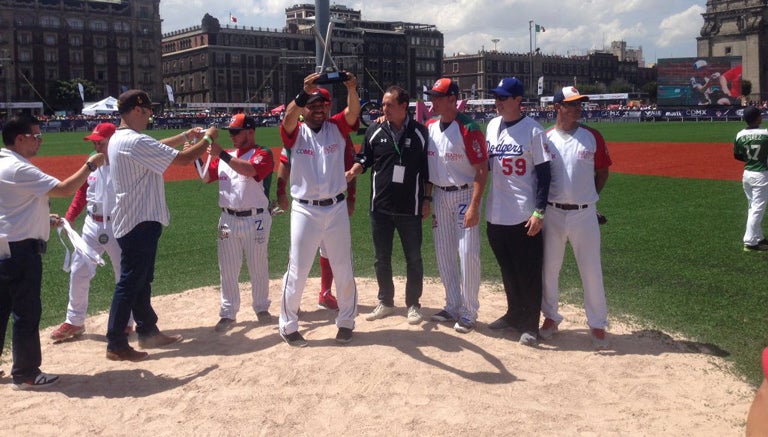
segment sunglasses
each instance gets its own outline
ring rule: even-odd
[[[244,129],[230,128],[232,129],[228,129],[230,136],[236,136],[242,132],[243,130]]]
[[[569,107],[580,107],[582,106],[582,102],[580,101],[573,101],[569,102],[562,102],[561,105]]]
[[[39,133],[35,134],[23,134],[27,137],[32,137],[36,139],[37,140],[42,140],[43,136],[43,134],[42,133]]]
[[[494,95],[495,100],[502,101],[502,102],[505,101],[509,99],[509,96]]]

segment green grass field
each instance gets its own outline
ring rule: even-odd
[[[760,380],[759,355],[768,338],[765,305],[768,293],[762,276],[768,263],[768,254],[741,252],[741,241],[746,213],[744,196],[739,182],[639,176],[613,173],[601,197],[599,209],[609,217],[609,223],[603,227],[603,265],[611,319],[633,319],[652,329],[681,334],[691,339],[696,347],[706,346],[715,354],[725,356],[737,373],[755,385]],[[154,285],[155,294],[176,293],[190,288],[218,284],[216,248],[217,187],[193,181],[167,183],[167,195],[172,218],[161,239]],[[611,141],[645,141],[730,142],[742,123],[598,123],[594,125]],[[53,233],[45,260],[43,292],[44,309],[42,326],[49,326],[63,322],[67,302],[68,276],[61,269],[64,251]],[[288,214],[274,218],[270,244],[270,277],[279,278],[284,273],[289,242]],[[46,134],[41,155],[88,153],[91,147],[79,134]],[[353,242],[371,241],[368,217],[369,176],[362,176],[359,181],[357,210],[352,219]],[[95,314],[108,308],[113,288],[111,268],[100,268],[92,284],[90,312]],[[561,277],[564,301],[581,304],[580,280],[572,256],[568,252]],[[354,259],[356,276],[373,276],[372,245],[355,243]],[[482,244],[483,280],[501,284],[499,270],[488,245]],[[429,226],[425,223],[424,259],[426,276],[438,276]],[[275,128],[257,130],[257,142],[271,146],[280,145]],[[402,253],[396,242],[393,268],[396,275],[406,274]],[[50,210],[63,214],[69,204],[69,199],[53,199]],[[490,322],[498,316],[480,308],[480,322]],[[175,132],[151,131],[153,135],[166,136]],[[2,358],[10,360],[8,350]],[[80,229],[82,217],[75,227]]]

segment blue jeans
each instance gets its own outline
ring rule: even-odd
[[[11,372],[14,382],[21,382],[40,375],[41,354],[39,326],[42,309],[41,298],[42,258],[35,239],[9,243],[11,251],[11,257],[0,262],[0,343],[0,352],[4,343],[8,322],[11,314],[14,320],[12,332],[12,350],[13,362]]]
[[[421,255],[422,235],[422,222],[420,216],[403,216],[384,214],[374,211],[370,211],[370,218],[375,254],[375,271],[379,289],[378,298],[381,303],[388,306],[394,306],[394,287],[391,262],[394,232],[397,229],[403,248],[407,268],[405,293],[407,307],[414,306],[421,307],[419,302],[423,288],[423,264]]]
[[[132,311],[136,324],[136,332],[140,338],[149,337],[159,333],[157,326],[157,316],[151,305],[151,282],[153,281],[155,260],[162,227],[160,223],[152,221],[147,221],[139,224],[127,234],[117,239],[122,252],[121,257],[121,277],[116,285],[110,311],[107,335],[107,351],[117,351],[129,347],[125,331]]]

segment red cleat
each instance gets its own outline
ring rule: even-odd
[[[319,296],[318,307],[323,309],[338,310],[338,304],[336,298],[332,294],[330,289],[323,292],[321,292]]]

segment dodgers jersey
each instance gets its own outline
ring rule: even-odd
[[[266,177],[272,172],[274,165],[272,154],[262,148],[258,147],[242,151],[238,149],[225,152],[238,158],[249,162],[256,170],[256,176],[250,177],[239,174],[225,162],[217,158],[211,160],[208,170],[210,182],[219,180],[219,207],[237,210],[245,210],[259,208],[268,209],[270,200],[266,196],[263,184]]]
[[[551,180],[548,201],[556,203],[569,204],[592,204],[597,202],[599,198],[595,185],[595,170],[607,168],[612,164],[605,141],[599,132],[587,126],[580,125],[572,132],[559,130],[553,127],[547,133],[551,146]]]
[[[347,190],[347,183],[345,177],[346,138],[353,128],[347,124],[343,111],[324,121],[319,132],[315,132],[302,122],[298,122],[298,126],[289,137],[281,124],[280,131],[281,137],[285,147],[292,150],[289,155],[291,168],[290,178],[291,188],[291,196],[295,199],[318,200],[334,197]]]
[[[427,122],[429,136],[427,154],[429,182],[440,187],[469,185],[473,183],[476,172],[473,165],[488,160],[485,139],[477,124],[469,117],[460,112],[444,131],[441,131],[441,118],[433,118]]]
[[[532,118],[524,116],[512,126],[506,127],[500,115],[490,121],[486,130],[489,170],[492,177],[485,210],[486,220],[491,223],[501,225],[515,225],[527,221],[535,209],[536,195],[538,183],[535,166],[551,160],[548,140],[544,128]]]

